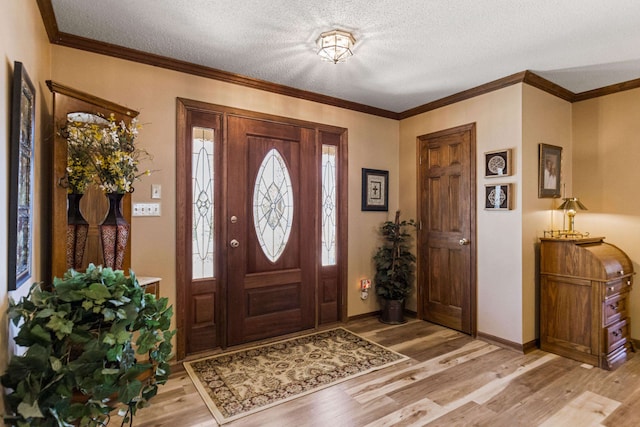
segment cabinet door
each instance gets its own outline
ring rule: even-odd
[[[593,364],[598,364],[601,323],[600,314],[598,284],[590,281],[570,278],[542,275],[541,280],[541,326],[540,331],[542,349]]]

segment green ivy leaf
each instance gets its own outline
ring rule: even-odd
[[[137,354],[145,354],[154,346],[157,341],[156,337],[154,333],[149,331],[143,331],[140,335],[136,342],[137,347],[138,345]]]
[[[138,380],[134,380],[127,384],[126,384],[119,388],[118,394],[119,400],[123,402],[131,402],[134,398],[138,397],[142,389],[142,383]]]
[[[40,410],[37,400],[31,404],[27,403],[28,402],[23,401],[18,405],[17,409],[19,414],[26,419],[31,418],[45,418]]]
[[[52,317],[49,321],[46,326],[55,332],[58,339],[62,339],[67,335],[71,334],[74,325],[73,322],[67,319],[59,317],[58,315]]]
[[[51,343],[51,334],[40,325],[38,323],[29,329],[28,327],[20,329],[19,333],[14,339],[17,344],[23,346],[31,346],[37,343],[47,344]]]
[[[52,370],[57,373],[58,372],[62,369],[62,363],[60,359],[54,356],[50,356],[49,359],[51,366]]]
[[[111,298],[111,294],[108,288],[104,284],[100,283],[92,283],[88,289],[84,290],[86,297],[97,301],[104,300]]]
[[[102,314],[106,322],[107,321],[112,321],[116,318],[116,314],[114,310],[111,308],[110,308],[107,307],[102,309]]]
[[[122,351],[122,346],[111,346],[109,350],[107,352],[107,360],[112,361],[118,361],[121,359]]]
[[[116,335],[116,341],[118,344],[122,344],[130,341],[131,339],[131,333],[125,330],[121,330],[123,331],[119,331]]]
[[[35,317],[38,318],[46,318],[50,317],[56,313],[56,311],[50,308],[45,308],[37,313]]]
[[[116,343],[116,337],[111,333],[106,333],[103,339],[103,343],[107,344],[108,345],[115,345]]]

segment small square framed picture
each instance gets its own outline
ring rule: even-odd
[[[493,185],[485,185],[485,210],[511,210],[511,195],[512,193],[511,188],[512,184],[497,184]]]
[[[485,153],[485,177],[488,178],[506,176],[512,175],[511,153],[512,149],[504,149],[502,150],[498,150]]]

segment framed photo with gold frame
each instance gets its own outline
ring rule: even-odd
[[[561,176],[562,154],[562,147],[540,143],[539,148],[539,198],[557,198],[561,197]]]
[[[511,149],[504,149],[489,152],[485,152],[485,178],[491,178],[495,177],[508,176],[512,174],[512,163],[511,159],[512,151]]]
[[[388,171],[372,169],[368,169],[362,168],[362,198],[361,211],[388,211]]]
[[[14,65],[13,82],[12,88],[9,172],[9,199],[8,260],[7,264],[8,280],[8,290],[15,290],[32,276],[32,265],[33,229],[32,225],[34,188],[35,113],[36,95],[34,87],[22,63],[15,61]]]
[[[485,210],[511,210],[512,184],[508,183],[504,184],[485,185],[485,200],[484,205]]]

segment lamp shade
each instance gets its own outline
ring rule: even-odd
[[[316,42],[318,47],[318,54],[323,60],[332,62],[334,63],[343,62],[353,55],[353,46],[355,43],[355,38],[348,32],[336,29],[334,30],[322,33]]]
[[[587,208],[580,202],[578,198],[566,198],[562,199],[564,200],[562,204],[556,209],[561,210],[571,210],[575,211],[580,210],[587,210]]]

